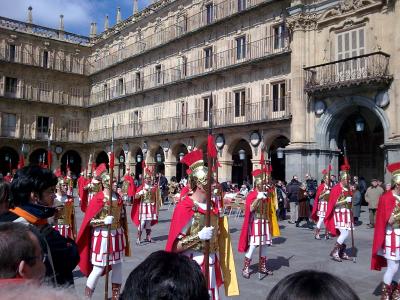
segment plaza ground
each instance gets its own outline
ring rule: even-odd
[[[280,221],[281,236],[273,240],[274,245],[268,248],[268,267],[274,271],[274,275],[259,280],[257,275],[258,251],[253,254],[252,268],[254,272],[249,279],[244,279],[241,275],[244,254],[237,252],[237,245],[243,220],[243,217],[229,216],[229,223],[235,257],[237,275],[239,280],[240,296],[236,297],[225,297],[223,289],[219,289],[223,299],[265,299],[269,292],[277,282],[290,273],[306,269],[311,269],[329,272],[338,276],[347,282],[357,293],[361,300],[378,299],[383,272],[371,271],[369,267],[373,234],[373,229],[367,228],[368,212],[367,206],[362,208],[361,220],[362,224],[356,227],[354,233],[357,252],[357,262],[345,261],[339,263],[332,260],[329,255],[333,247],[335,240],[314,240],[313,231],[305,227],[299,229],[285,221]],[[163,205],[160,211],[159,222],[154,228],[153,233],[154,244],[135,245],[136,235],[136,229],[129,219],[130,242],[132,249],[132,256],[126,258],[123,267],[123,283],[127,278],[130,272],[151,253],[165,248],[173,209]],[[75,287],[79,295],[83,295],[86,281],[77,268],[75,272]],[[104,277],[99,280],[93,299],[104,299]],[[80,226],[83,215],[77,206],[77,222]],[[128,215],[130,215],[131,206],[127,206]],[[350,248],[351,243],[350,239],[346,242]],[[111,286],[108,292],[111,296]]]

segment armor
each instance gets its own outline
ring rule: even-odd
[[[71,226],[73,225],[73,221],[74,211],[73,203],[72,202],[70,203],[65,203],[67,204],[61,206],[57,206],[58,214],[57,212],[57,217],[55,220],[58,225],[67,225]]]
[[[116,229],[121,227],[120,221],[121,217],[122,209],[122,204],[113,197],[112,205],[111,210],[111,215],[114,217],[113,222],[111,225],[111,229]],[[103,201],[105,202],[104,206],[103,207],[99,213],[90,221],[90,224],[94,227],[104,226],[104,218],[108,215],[109,206],[109,202],[106,196]]]
[[[193,216],[193,221],[191,226],[189,230],[190,234],[190,236],[197,236],[201,229],[203,229],[205,225],[205,218],[206,218],[205,214],[199,213],[201,212],[196,211]],[[218,234],[214,234],[212,239],[210,241],[210,253],[214,253],[218,251]],[[210,215],[210,226],[214,227],[215,232],[218,233],[218,216],[212,213]],[[200,241],[196,243],[191,247],[190,248],[197,251],[204,252],[204,243],[199,240]],[[184,245],[184,239],[182,242],[183,242]]]
[[[155,193],[152,193],[151,189],[147,189],[149,190],[145,190],[145,192],[141,197],[141,202],[144,203],[156,203],[156,197]]]

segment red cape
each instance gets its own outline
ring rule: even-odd
[[[338,183],[331,189],[326,216],[324,220],[324,222],[325,226],[332,236],[336,236],[340,232],[335,228],[334,217],[335,206],[336,204],[338,199],[342,193],[342,187],[340,183]],[[351,193],[347,192],[350,197]]]
[[[325,187],[325,183],[323,183],[319,185],[317,189],[313,205],[313,211],[312,209],[311,219],[316,222],[318,221],[319,217],[317,216],[318,206],[319,199],[320,195],[323,191]]]
[[[90,202],[81,225],[76,242],[77,244],[80,256],[80,260],[79,264],[80,270],[87,278],[92,270],[91,256],[91,228],[90,223],[91,219],[97,215],[103,207],[104,203],[103,201],[104,195],[102,191],[96,194]]]
[[[371,262],[371,270],[381,270],[382,267],[386,267],[387,265],[386,259],[384,257],[377,254],[378,251],[383,248],[384,243],[386,234],[386,226],[394,208],[396,204],[396,200],[393,195],[392,191],[388,191],[380,197],[376,214],[376,219],[374,233]]]
[[[88,203],[88,190],[85,190],[84,188],[90,181],[90,179],[87,179],[82,176],[81,175],[78,179],[77,183],[78,189],[78,194],[81,201],[80,202],[81,211],[84,212],[86,211]]]
[[[247,195],[246,199],[245,208],[245,214],[240,236],[238,246],[238,251],[241,252],[246,252],[249,246],[248,240],[248,236],[249,224],[253,222],[251,213],[250,212],[250,207],[254,200],[257,198],[258,192],[257,190],[253,190]]]
[[[127,176],[124,176],[124,180],[128,181],[129,183],[127,194],[130,198],[131,197],[135,196],[136,190],[136,188],[133,177],[129,175],[125,175]]]
[[[133,223],[137,226],[141,225],[140,224],[139,218],[139,214],[140,202],[141,204],[140,198],[138,199],[133,199],[133,204],[131,212],[131,219]],[[139,193],[143,188],[143,184],[136,189],[136,191],[135,195]],[[151,227],[159,222],[157,220],[153,220],[151,223]],[[152,192],[155,193],[157,187],[153,186],[152,188]]]
[[[185,185],[182,189],[180,193],[179,200],[180,201],[186,197],[190,191],[190,190],[188,186],[189,185]]]
[[[173,251],[173,246],[176,239],[181,232],[184,226],[189,222],[192,217],[194,213],[193,209],[194,203],[190,197],[187,196],[177,204],[174,211],[171,221],[170,228],[167,241],[165,250],[171,252]]]

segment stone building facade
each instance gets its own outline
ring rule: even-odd
[[[49,147],[54,154],[51,166],[66,169],[67,164],[75,173],[91,164],[106,161],[112,135],[115,139],[116,173],[120,178],[128,167],[136,175],[142,173],[142,161],[171,177],[181,178],[186,172],[179,159],[196,146],[205,149],[210,117],[219,150],[219,181],[231,180],[237,184],[250,179],[251,170],[258,167],[262,148],[266,149],[272,164],[274,177],[287,180],[296,174],[301,178],[307,172],[317,177],[330,162],[336,172],[342,159],[343,141],[346,141],[353,173],[368,178],[383,177],[385,164],[399,159],[398,91],[397,78],[399,64],[396,59],[399,40],[395,31],[398,15],[398,1],[378,0],[313,0],[282,1],[264,0],[174,1],[166,0],[157,2],[110,27],[106,19],[104,32],[96,35],[97,25],[92,23],[89,38],[65,32],[61,15],[59,29],[45,28],[32,24],[32,10],[28,10],[28,23],[0,18],[0,110],[1,114],[0,167],[3,173],[16,166],[21,152],[32,163],[47,162],[44,154]]]

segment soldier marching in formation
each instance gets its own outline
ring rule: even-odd
[[[313,209],[311,217],[317,223],[314,236],[316,240],[321,240],[320,233],[321,227],[324,222],[328,206],[329,197],[330,193],[330,177],[326,169],[322,171],[323,177],[323,182],[319,185],[317,189],[313,206]],[[329,239],[329,233],[326,227],[325,230],[325,239]]]

